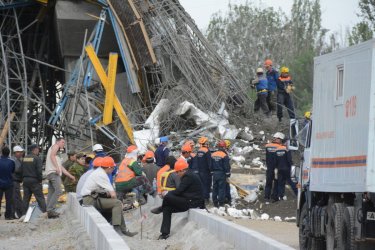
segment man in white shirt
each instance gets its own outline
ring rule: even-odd
[[[82,195],[81,193],[84,185],[89,176],[94,172],[94,170],[101,166],[101,163],[102,157],[97,157],[99,158],[95,158],[92,163],[93,165],[93,169],[91,169],[84,173],[80,178],[77,184],[76,189],[76,197],[80,204],[82,205],[83,201]]]
[[[81,193],[83,200],[83,205],[88,206],[94,206],[99,212],[112,210],[112,224],[114,228],[119,234],[123,234],[127,236],[131,237],[137,234],[136,232],[131,232],[127,230],[123,216],[122,209],[122,205],[121,201],[117,199],[115,191],[108,178],[108,173],[112,173],[113,170],[116,165],[112,157],[106,156],[101,159],[100,166],[90,174],[83,186]]]

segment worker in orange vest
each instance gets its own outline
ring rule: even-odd
[[[171,156],[168,156],[166,159],[166,165],[165,165],[158,171],[156,180],[157,182],[157,192],[162,198],[162,189],[161,191],[162,179],[161,181],[162,174],[170,170],[170,169],[174,169],[174,166],[176,161],[175,157]]]
[[[139,200],[141,204],[146,202],[147,193],[152,195],[154,191],[153,190],[151,185],[148,179],[142,173],[142,169],[140,165],[137,160],[138,154],[138,149],[136,145],[132,145],[127,148],[127,152],[124,159],[119,166],[118,173],[115,180],[116,191],[120,194],[123,195],[128,192],[137,187],[141,187],[140,192]]]

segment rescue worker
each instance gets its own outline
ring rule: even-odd
[[[277,116],[280,122],[282,121],[283,113],[283,107],[284,105],[287,109],[289,116],[290,119],[295,119],[295,115],[293,102],[292,99],[291,94],[294,89],[293,83],[289,74],[289,68],[285,67],[281,67],[281,74],[277,81]]]
[[[160,167],[160,168],[166,165],[166,159],[169,155],[170,150],[167,147],[168,141],[168,137],[166,136],[160,138],[160,143],[158,147],[155,152],[155,155],[156,165]]]
[[[301,124],[302,124],[302,128],[304,128],[310,121],[311,123],[311,119],[312,113],[311,111],[306,111],[304,114],[304,119]]]
[[[162,206],[155,208],[151,210],[152,213],[157,214],[163,213],[163,218],[161,228],[160,230],[161,234],[158,239],[166,239],[169,237],[171,224],[171,219],[172,213],[184,212],[192,208],[204,208],[204,201],[202,193],[202,187],[201,182],[198,175],[193,172],[195,171],[188,169],[188,165],[183,159],[179,159],[175,165],[175,169],[176,173],[180,176],[181,182],[177,189],[172,191],[168,191],[165,196],[163,200]]]
[[[227,184],[227,180],[230,176],[230,169],[229,158],[225,150],[226,146],[226,142],[222,140],[217,143],[218,150],[211,155],[212,159],[211,170],[213,177],[213,187],[212,196],[213,202],[215,207],[224,206]]]
[[[42,182],[43,178],[42,160],[39,156],[39,151],[40,151],[39,147],[35,144],[30,146],[30,151],[31,153],[26,156],[23,160],[22,165],[23,189],[23,210],[25,215],[27,211],[29,206],[31,197],[34,193],[34,196],[42,213],[46,213],[46,203],[45,198],[43,192]],[[50,214],[47,218],[57,218],[59,215]]]
[[[127,236],[131,237],[137,234],[136,232],[130,232],[127,228],[123,216],[122,209],[122,205],[121,201],[117,199],[116,194],[107,176],[110,172],[111,174],[116,165],[112,157],[106,156],[101,159],[100,166],[95,170],[91,174],[87,179],[83,186],[81,194],[83,198],[83,205],[88,206],[93,206],[100,212],[111,210],[112,214],[112,218],[111,222],[114,228],[120,235],[123,234]]]
[[[267,103],[268,89],[269,88],[267,79],[264,75],[264,72],[262,68],[258,68],[256,71],[256,79],[252,81],[252,86],[256,88],[257,96],[257,98],[254,104],[254,112],[258,112],[260,108],[262,109],[264,114],[268,117],[270,116],[270,111]]]
[[[285,145],[283,145],[281,141],[277,140],[276,143],[280,143],[281,144],[277,147],[275,157],[276,155],[276,167],[278,170],[278,200],[283,200],[283,199],[285,192],[285,184],[288,183],[292,189],[295,195],[297,195],[298,191],[296,185],[291,179],[291,174],[292,158],[291,153],[287,148]]]
[[[232,201],[231,196],[230,184],[228,180],[228,178],[226,182],[225,203],[227,204],[231,204]],[[231,144],[230,140],[224,140],[226,145],[225,151],[229,158],[229,151]]]
[[[101,162],[103,158],[104,157],[99,157],[95,159],[94,160],[92,164],[93,165],[93,169],[88,170],[80,177],[76,187],[76,197],[80,204],[81,206],[83,202],[83,199],[81,193],[83,187],[88,177],[92,174],[94,170],[101,166]],[[85,160],[85,163],[88,164],[89,162]],[[86,157],[86,159],[88,158],[92,158],[90,157]]]
[[[76,157],[76,161],[69,169],[69,173],[75,177],[77,179],[74,182],[69,179],[65,179],[64,182],[65,192],[75,192],[77,183],[78,181],[85,171],[85,160],[86,156],[82,154],[77,154]]]
[[[5,219],[7,220],[11,220],[15,219],[14,216],[12,207],[13,203],[12,198],[13,200],[13,183],[12,174],[14,173],[15,169],[15,165],[14,161],[9,158],[10,153],[10,149],[9,148],[4,146],[2,149],[2,154],[0,160],[0,210],[1,208],[1,204],[3,196],[4,193],[5,195],[6,204]]]
[[[268,82],[268,90],[267,103],[270,111],[273,115],[276,111],[276,107],[275,107],[277,102],[276,98],[277,82],[277,81],[279,77],[279,73],[272,67],[273,63],[272,60],[268,59],[264,61],[264,66],[266,70],[266,75]]]
[[[121,196],[132,190],[133,188],[140,187],[141,189],[141,193],[139,197],[141,204],[145,204],[147,199],[143,196],[147,193],[152,195],[154,191],[153,190],[151,185],[148,179],[142,173],[142,169],[140,164],[137,160],[138,154],[138,148],[134,145],[130,145],[127,149],[127,153],[124,159],[119,166],[118,173],[116,177],[115,182],[116,190]]]
[[[145,162],[141,165],[143,165],[143,171],[145,174],[150,183],[151,184],[152,184],[157,181],[156,180],[157,172],[159,171],[159,167],[155,164],[154,152],[152,151],[148,151],[145,153],[144,160]],[[155,189],[154,191],[156,191]]]
[[[175,164],[172,164],[170,169],[163,173],[162,173],[160,179],[161,177],[160,183],[161,181],[161,196],[164,197],[167,192],[170,191],[175,190],[180,184],[180,177],[176,172],[175,170],[176,164],[181,164],[181,161],[179,161],[177,160]],[[180,158],[178,159],[180,160],[181,159],[185,161],[186,162],[184,159]]]
[[[88,168],[89,170],[93,168],[93,160],[98,157],[104,157],[108,155],[104,152],[103,146],[100,144],[95,144],[93,147],[93,151],[95,156],[94,157],[90,163]],[[117,166],[116,166],[113,171],[112,173],[108,174],[108,177],[112,185],[113,183],[113,181],[117,173]]]
[[[265,193],[264,197],[267,203],[268,202],[269,202],[271,197],[273,201],[278,201],[278,183],[276,179],[275,178],[275,169],[277,169],[276,152],[279,147],[282,147],[282,140],[286,139],[285,138],[285,136],[282,132],[278,132],[274,134],[274,135],[271,143],[267,144],[266,143],[265,149],[266,147],[266,164],[267,168],[266,173],[266,178]],[[272,190],[272,195],[271,193]]]
[[[187,161],[189,165],[189,168],[192,168],[193,162],[193,160],[196,155],[195,151],[194,153],[195,145],[195,144],[193,140],[189,139],[186,141],[185,141],[184,145],[186,145],[190,146],[190,149],[189,158],[187,158]]]
[[[161,178],[163,174],[171,169],[173,169],[176,161],[175,157],[171,156],[168,156],[166,160],[166,165],[161,168],[157,173],[157,180],[156,178],[157,184],[157,194],[159,194],[162,198],[162,192],[161,187],[162,181],[161,183]]]
[[[189,164],[191,161],[191,157],[192,149],[191,145],[187,144],[184,144],[181,149],[181,154],[179,158],[183,159]]]
[[[13,213],[12,213],[16,218],[20,218],[23,214],[23,205],[21,193],[22,173],[22,171],[21,166],[24,154],[24,149],[20,146],[18,145],[13,147],[13,154],[14,154],[11,158],[15,163],[15,171],[12,176],[13,176]]]
[[[210,169],[211,169],[211,153],[209,150],[208,138],[206,137],[200,137],[198,140],[200,147],[197,152],[196,156],[194,158],[193,162],[193,166],[192,168],[195,173],[198,173],[203,185],[203,195],[206,203],[209,203],[210,191],[212,184],[212,177]]]

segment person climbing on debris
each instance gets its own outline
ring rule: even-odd
[[[224,206],[226,193],[227,184],[227,180],[230,176],[230,169],[229,158],[225,150],[226,146],[226,142],[222,140],[217,143],[218,150],[211,154],[212,162],[210,170],[213,177],[213,186],[212,197],[213,203],[215,207]]]
[[[14,154],[11,158],[15,163],[15,171],[13,174],[13,213],[12,213],[16,218],[20,218],[23,214],[23,209],[24,207],[22,202],[21,189],[21,184],[23,180],[22,177],[22,171],[21,167],[23,159],[24,153],[24,149],[20,146],[18,145],[13,147],[13,154]]]
[[[65,179],[64,182],[65,192],[75,192],[77,183],[80,178],[83,174],[85,170],[85,160],[86,156],[82,154],[77,154],[76,157],[76,162],[70,167],[68,172],[76,178],[76,181],[74,182],[69,179]]]
[[[142,173],[142,168],[139,162],[137,161],[138,153],[139,152],[137,146],[131,145],[127,148],[127,152],[124,159],[121,163],[119,167],[117,177],[116,175],[115,182],[116,190],[119,194],[121,200],[125,194],[129,192],[134,188],[138,188],[140,192],[139,197],[139,201],[142,205],[146,203],[146,198],[147,193],[152,195],[154,191],[153,190],[151,185],[148,179]]]
[[[22,164],[23,191],[23,214],[27,214],[26,213],[28,209],[31,197],[34,193],[34,196],[42,213],[46,213],[46,203],[45,198],[43,192],[42,182],[43,176],[42,171],[42,161],[39,155],[39,151],[40,151],[39,147],[35,144],[30,146],[30,151],[31,153],[24,157]],[[48,218],[56,218],[56,216],[48,216]]]
[[[101,166],[101,162],[103,158],[104,157],[98,157],[94,159],[92,163],[93,167],[92,169],[88,170],[80,177],[76,187],[76,197],[80,204],[81,206],[83,202],[82,193],[81,195],[82,189],[87,179],[94,171],[96,169]],[[88,160],[87,161],[85,160],[86,164]],[[92,158],[90,157],[88,157],[88,158]],[[87,156],[86,158],[87,160]],[[89,162],[91,162],[90,160]]]
[[[159,167],[155,164],[154,152],[152,151],[147,151],[145,154],[144,159],[144,163],[142,164],[143,168],[142,169],[150,183],[153,184],[155,180],[156,183],[157,172],[159,171]],[[155,192],[157,191],[155,190],[154,190]]]
[[[193,161],[193,166],[192,168],[195,173],[198,173],[202,183],[203,187],[203,195],[206,203],[208,203],[209,202],[211,186],[212,186],[212,177],[210,169],[211,169],[211,153],[209,149],[209,145],[208,138],[206,137],[200,137],[198,140],[200,147]]]
[[[116,165],[112,157],[106,156],[101,159],[99,167],[91,173],[84,184],[81,192],[83,199],[83,206],[93,206],[100,212],[102,212],[110,210],[112,213],[112,218],[111,222],[116,232],[123,234],[127,236],[132,237],[138,233],[134,232],[130,232],[127,228],[123,217],[122,208],[122,202],[116,198],[116,193],[108,178],[108,174],[112,172]]]
[[[287,109],[289,116],[290,119],[295,119],[295,115],[293,101],[291,96],[292,90],[293,92],[295,87],[294,87],[293,83],[289,74],[289,68],[285,67],[281,67],[281,74],[277,81],[277,116],[280,122],[282,121],[283,113],[283,107],[284,105]]]
[[[257,94],[257,98],[254,104],[254,112],[258,112],[260,108],[262,109],[264,114],[268,117],[270,116],[270,111],[267,103],[268,91],[268,81],[266,77],[264,76],[264,72],[262,68],[258,68],[256,71],[256,77],[257,78],[252,81],[252,87],[257,89],[256,90]]]
[[[163,174],[171,169],[173,169],[175,164],[176,160],[174,156],[168,156],[166,160],[166,165],[161,168],[157,173],[157,180],[156,178],[157,184],[157,194],[162,197],[162,188],[161,190],[162,184],[162,178],[161,178]]]
[[[163,218],[161,228],[160,230],[161,234],[158,239],[160,240],[168,238],[170,234],[171,222],[172,213],[184,212],[192,208],[199,208],[204,209],[205,207],[203,195],[203,190],[201,182],[199,176],[192,171],[194,170],[188,169],[188,163],[182,159],[179,159],[176,163],[175,170],[177,174],[181,177],[181,182],[177,189],[172,191],[168,191],[165,196],[163,200],[162,206],[155,208],[151,210],[152,213],[157,214],[163,213]]]
[[[286,139],[285,138],[285,136],[282,132],[278,132],[273,135],[273,137],[272,142],[267,144],[266,143],[265,149],[266,147],[266,164],[267,168],[266,173],[266,181],[264,193],[264,197],[267,204],[270,200],[271,197],[273,202],[274,202],[279,200],[278,189],[278,182],[276,178],[275,177],[275,171],[277,169],[276,152],[279,147],[282,147],[282,140]],[[272,195],[271,193],[272,190]]]
[[[14,173],[15,169],[15,165],[14,161],[9,158],[10,153],[10,149],[8,147],[4,146],[3,145],[0,161],[0,210],[3,197],[3,194],[5,194],[6,205],[5,218],[7,220],[11,220],[15,219],[13,213],[12,215],[13,209],[12,210],[13,201],[13,181],[12,174]]]
[[[272,67],[273,63],[272,60],[268,59],[264,61],[264,66],[266,70],[266,75],[268,82],[268,89],[267,104],[272,115],[276,112],[276,104],[277,102],[276,97],[277,85],[277,81],[279,77],[279,73]]]
[[[167,147],[168,141],[168,137],[166,136],[160,138],[160,144],[157,149],[156,148],[155,155],[156,165],[160,167],[160,168],[164,166],[165,166],[167,157],[169,156],[169,152],[170,152],[169,148]]]

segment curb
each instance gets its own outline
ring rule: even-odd
[[[86,231],[94,245],[96,249],[101,250],[113,249],[114,250],[130,250],[129,246],[125,242],[118,234],[113,228],[104,218],[94,207],[82,207],[77,201],[75,193],[68,193],[67,205],[69,212],[75,216]]]

